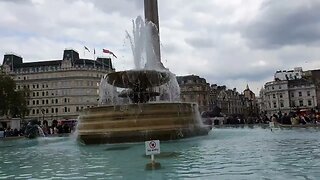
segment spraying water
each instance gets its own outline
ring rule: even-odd
[[[155,51],[154,44],[157,39],[158,35],[158,31],[157,26],[150,21],[145,22],[140,15],[134,20],[132,22],[132,35],[126,30],[126,36],[129,41],[132,52],[134,63],[134,70],[153,70],[168,73],[170,78],[168,82],[158,87],[152,88],[152,90],[161,93],[159,97],[149,100],[151,101],[156,101],[175,102],[180,101],[180,89],[175,75],[165,68],[161,62],[160,58]],[[99,104],[108,105],[124,104],[129,101],[123,101],[118,98],[118,94],[115,87],[111,84],[107,82],[108,76],[107,75],[101,79],[99,91]],[[128,80],[137,78],[135,77],[130,77],[129,75]]]

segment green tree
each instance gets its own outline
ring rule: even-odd
[[[28,115],[29,111],[27,107],[27,103],[29,96],[29,91],[26,87],[20,90],[15,90],[16,85],[13,79],[9,76],[2,72],[0,72],[0,116],[9,116],[14,118],[17,117],[23,118],[27,115]]]

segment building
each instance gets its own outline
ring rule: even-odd
[[[30,98],[28,102],[29,114],[26,118],[36,118],[49,121],[63,119],[72,119],[77,118],[79,110],[88,107],[96,106],[98,102],[98,91],[101,78],[105,74],[114,70],[110,58],[97,58],[96,60],[86,59],[81,59],[77,51],[70,49],[65,49],[61,60],[56,60],[29,62],[23,62],[23,58],[14,54],[5,54],[2,67],[5,72],[13,77],[16,83],[16,88],[18,89],[26,87],[30,90]]]
[[[310,81],[315,85],[316,91],[316,95],[315,99],[317,104],[314,105],[316,105],[315,109],[319,111],[320,109],[320,70],[308,70],[310,71],[305,71],[304,74],[304,78],[305,78]]]
[[[288,113],[293,111],[304,110],[309,110],[314,109],[317,105],[317,98],[316,87],[310,79],[305,79],[303,70],[298,68],[299,72],[297,70],[295,78],[283,79],[277,78],[276,77],[274,81],[268,82],[264,85],[264,89],[260,90],[260,98],[264,101],[260,103],[263,104],[261,112],[269,116],[275,114],[284,113]],[[300,69],[302,72],[301,74]]]
[[[212,84],[210,88],[210,98],[209,103],[210,101],[210,107],[214,107],[214,105],[217,105],[220,109],[221,107],[221,113],[222,113],[228,116],[237,115],[243,114],[244,107],[242,95],[238,92],[237,92],[236,88],[232,89],[227,89],[226,86],[217,86],[216,84]]]
[[[205,79],[195,75],[191,75],[187,76],[178,76],[177,79],[178,82],[180,87],[180,97],[182,102],[194,102],[198,103],[200,112],[207,111],[209,110],[209,94],[210,88],[209,83],[207,83]]]
[[[243,92],[244,100],[244,104],[246,111],[245,109],[245,114],[247,117],[250,116],[258,116],[259,112],[257,100],[255,94],[252,90],[250,90],[248,83],[246,87],[246,88]]]
[[[275,71],[277,72],[274,75],[274,79],[277,80],[288,80],[301,79],[303,75],[303,72],[302,67],[296,67],[292,70]]]

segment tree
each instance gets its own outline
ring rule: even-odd
[[[28,115],[29,111],[27,107],[27,103],[29,95],[29,91],[26,87],[21,90],[15,90],[16,85],[13,79],[9,76],[2,72],[0,72],[0,116],[9,116],[14,118],[17,117],[23,118],[27,115]]]

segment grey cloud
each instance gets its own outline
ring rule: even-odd
[[[272,1],[270,0],[264,3],[263,3],[258,16],[243,29],[242,34],[248,41],[250,47],[259,48],[271,49],[289,45],[311,45],[319,42],[320,34],[320,1],[315,0],[301,1],[281,0],[283,1]]]
[[[93,0],[92,2],[94,3],[97,8],[108,14],[111,13],[118,12],[125,16],[132,18],[137,16],[140,15],[144,15],[143,12],[143,1],[141,0],[120,0],[116,1],[102,0]]]
[[[31,1],[29,0],[0,0],[0,2],[14,3],[18,4],[22,4],[31,3]]]
[[[185,42],[191,46],[195,48],[210,48],[214,46],[213,40],[211,38],[205,37],[188,37],[190,38],[185,38]]]

